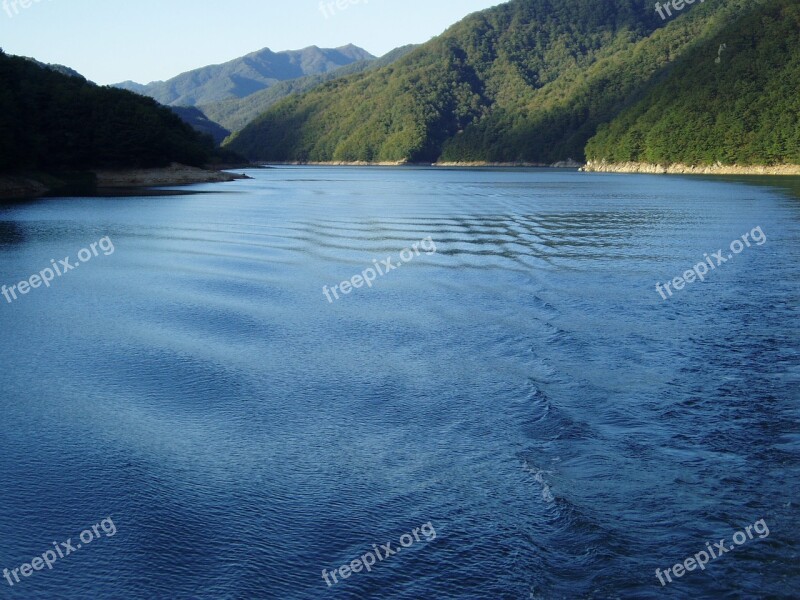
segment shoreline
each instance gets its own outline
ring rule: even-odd
[[[77,173],[55,174],[43,172],[17,175],[0,174],[0,200],[13,200],[53,196],[96,194],[102,191],[116,192],[116,195],[133,195],[144,189],[161,186],[179,186],[203,183],[215,183],[230,182],[241,179],[250,179],[247,175],[230,173],[219,170],[203,169],[174,163],[168,167],[141,169],[104,169]]]
[[[383,161],[379,162],[359,161],[267,161],[255,163],[261,165],[274,166],[347,166],[370,167],[384,167],[407,166],[426,166],[430,163],[410,163],[406,161]]]
[[[135,195],[149,188],[168,186],[185,186],[203,183],[222,183],[251,178],[247,175],[220,170],[228,166],[205,169],[174,163],[168,167],[139,169],[103,169],[80,173],[52,174],[43,172],[19,174],[0,174],[0,200],[15,200],[47,196],[88,195]],[[257,163],[250,165],[237,165],[230,168],[264,168],[270,165],[285,166],[408,167],[419,166],[438,168],[531,168],[574,169],[586,173],[709,175],[780,176],[800,176],[800,165],[709,165],[689,165],[678,163],[666,165],[636,162],[612,163],[604,161],[588,161],[585,165],[569,160],[551,164],[520,162],[487,162],[481,161],[463,162],[412,163],[406,161],[388,162],[348,161],[310,162],[293,161]]]
[[[12,200],[41,197],[52,189],[36,178],[25,176],[20,176],[0,175],[0,200]]]
[[[162,168],[138,169],[107,169],[94,171],[98,188],[119,188],[188,185],[203,183],[213,183],[230,182],[240,179],[250,179],[245,174],[235,174],[217,170],[210,170],[187,166],[174,163],[170,167]]]
[[[552,163],[519,162],[490,162],[486,161],[442,162],[433,163],[433,167],[456,168],[537,168],[560,169],[579,169],[585,164],[569,159]]]
[[[416,166],[446,168],[562,168],[577,169],[584,166],[583,163],[568,160],[551,164],[526,162],[487,162],[483,161],[461,162],[436,162],[380,161],[376,162],[364,161],[269,161],[257,164],[281,166],[337,166],[360,167],[400,167],[405,166],[412,167]]]
[[[581,168],[581,172],[594,173],[656,174],[705,175],[755,175],[778,176],[800,176],[800,165],[753,165],[749,166],[733,165],[723,165],[719,163],[712,165],[689,165],[678,163],[663,165],[636,162],[614,163],[603,161],[589,161],[585,166]]]

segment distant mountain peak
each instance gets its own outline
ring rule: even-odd
[[[145,85],[130,81],[115,84],[116,87],[152,97],[162,104],[173,106],[194,106],[231,99],[242,98],[272,86],[277,82],[296,79],[309,75],[324,74],[359,61],[376,59],[369,52],[352,44],[337,48],[320,48],[315,45],[299,50],[290,50],[275,52],[266,47],[239,58],[222,63],[188,71],[166,81],[155,81]]]

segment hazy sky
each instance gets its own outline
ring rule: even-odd
[[[207,0],[33,0],[29,8],[22,8],[18,0],[0,0],[0,45],[7,53],[34,57],[44,62],[64,64],[75,69],[96,83],[107,84],[130,79],[144,83],[168,78],[190,69],[226,61],[265,47],[276,51],[310,46],[335,47],[353,43],[378,56],[404,44],[425,42],[468,14],[501,3],[497,0],[338,0],[346,8],[321,11],[320,0],[232,0],[211,2]],[[12,6],[15,1],[18,7],[16,14]]]

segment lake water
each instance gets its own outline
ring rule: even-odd
[[[253,180],[188,188],[193,194],[156,197],[47,199],[0,205],[0,284],[15,285],[66,257],[79,266],[10,302],[0,296],[0,327],[4,343],[0,376],[0,569],[17,569],[64,541],[94,538],[47,568],[0,579],[0,598],[468,599],[797,597],[800,592],[800,205],[796,180],[586,174],[555,170],[463,170],[287,167],[252,171]],[[761,535],[663,587],[655,575],[762,520]],[[680,276],[722,248],[724,262],[663,300],[655,286]],[[381,556],[370,572],[339,570],[370,551]],[[728,248],[750,233],[738,256]]]

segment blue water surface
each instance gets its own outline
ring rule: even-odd
[[[13,285],[106,237],[114,247],[10,303],[0,296],[0,330],[4,342],[0,382],[0,568],[15,569],[110,516],[116,529],[18,582],[0,577],[0,598],[331,599],[800,598],[800,324],[800,203],[797,179],[711,179],[665,176],[585,174],[562,170],[283,167],[250,171],[253,180],[185,188],[186,194],[121,198],[55,198],[0,205],[0,284]],[[655,575],[762,519],[769,531],[663,587]],[[664,301],[654,286],[677,278],[721,248],[733,257]],[[389,542],[401,552],[345,579],[337,569]],[[401,266],[344,295],[340,285],[389,258]],[[764,236],[734,256],[729,244],[754,230]],[[424,524],[434,533],[402,549],[399,540]],[[327,585],[322,570],[339,572],[336,584]],[[339,300],[328,301],[322,287],[337,288]]]

